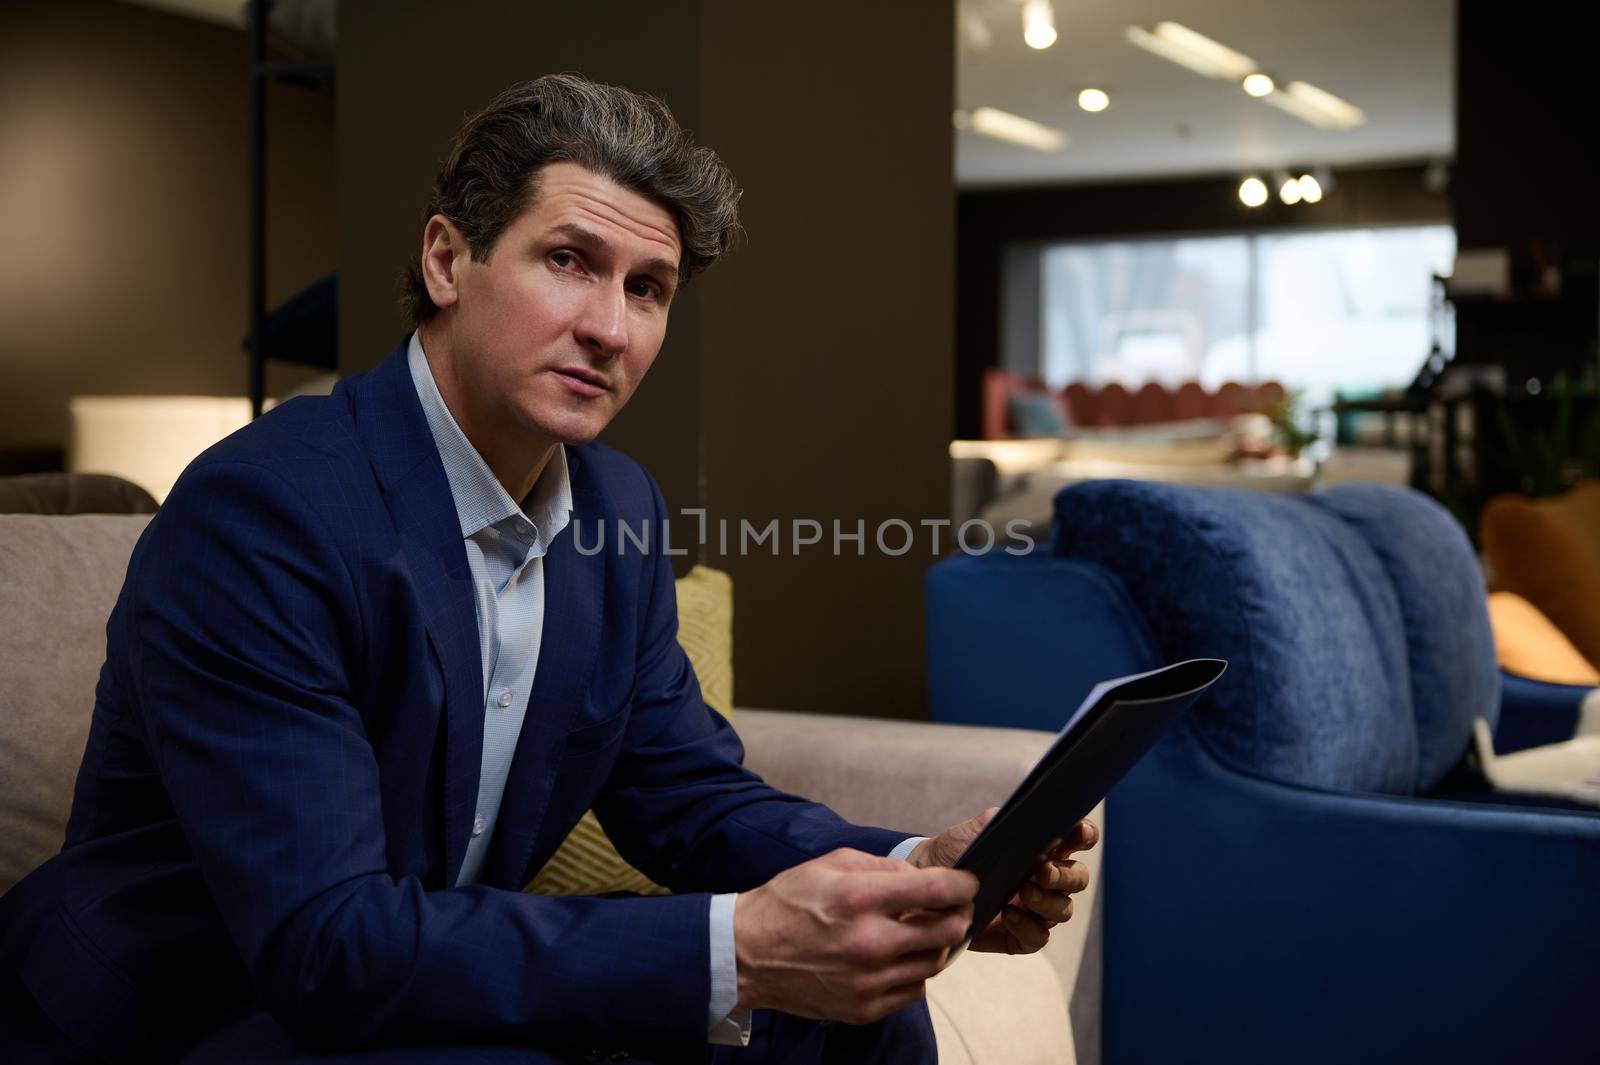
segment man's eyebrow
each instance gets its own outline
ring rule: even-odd
[[[567,222],[556,226],[553,231],[567,236],[580,244],[593,248],[605,247],[606,241],[600,235],[577,223]],[[662,274],[669,278],[676,284],[681,281],[681,272],[677,264],[663,258],[655,258],[644,262],[644,267],[649,271]]]

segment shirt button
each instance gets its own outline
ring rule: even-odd
[[[477,837],[481,836],[485,830],[486,825],[484,819],[480,817],[475,819],[472,828],[472,836]]]
[[[500,708],[508,708],[512,702],[512,696],[509,690],[502,690],[499,694],[497,701]]]

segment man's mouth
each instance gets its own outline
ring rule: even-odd
[[[610,384],[604,376],[594,371],[580,367],[557,368],[554,373],[563,379],[573,391],[585,396],[598,396],[610,391]]]

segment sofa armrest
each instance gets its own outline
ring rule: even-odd
[[[821,802],[852,822],[890,827],[912,834],[931,835],[1004,801],[1055,737],[1043,731],[742,709],[733,718],[746,748],[746,764],[778,788]],[[1077,1061],[1082,1065],[1099,1061],[1100,937],[1097,930],[1100,852],[1100,847],[1080,857],[1091,870],[1090,887],[1074,900],[1074,919],[1056,929],[1044,951],[1070,1009]],[[1106,832],[1104,804],[1089,816]]]
[[[734,721],[747,750],[746,764],[776,787],[822,802],[852,822],[889,827],[919,835],[931,835],[1002,802],[1052,742],[1052,734],[1037,731],[771,711],[738,709]]]
[[[1590,919],[1600,875],[1600,814],[1404,797],[1319,791],[1241,774],[1215,760],[1192,734],[1166,739],[1111,795],[1120,831],[1109,838],[1105,1025],[1110,1059],[1181,1062],[1195,1046],[1227,1046],[1234,1061],[1448,1061],[1463,1064],[1519,1060],[1530,1053],[1543,1063],[1591,1061],[1600,1040],[1600,1016],[1593,1008],[1593,963],[1600,954],[1600,925]]]
[[[1505,753],[1569,740],[1578,735],[1600,733],[1600,688],[1544,682],[1501,671],[1502,697],[1499,721],[1495,729],[1494,745],[1497,753]]]

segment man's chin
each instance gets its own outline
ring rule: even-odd
[[[570,418],[530,423],[529,427],[545,438],[570,447],[579,447],[594,441],[609,421]]]

